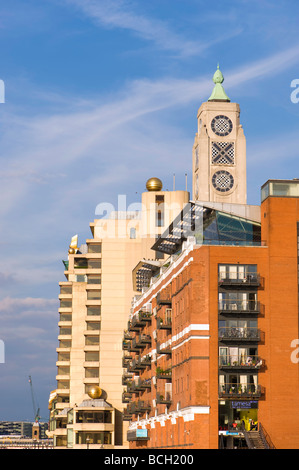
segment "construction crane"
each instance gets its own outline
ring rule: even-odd
[[[34,414],[35,420],[35,422],[39,422],[40,418],[39,412],[40,414],[40,408],[36,408],[35,400],[34,396],[32,380],[31,376],[29,376],[29,381],[31,392],[33,407]]]

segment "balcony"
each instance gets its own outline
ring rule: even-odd
[[[135,404],[135,414],[142,414],[148,412],[148,414],[151,410],[151,407],[150,402],[146,401],[138,400]]]
[[[130,403],[131,401],[132,395],[133,394],[127,391],[124,391],[122,394],[122,403]]]
[[[130,361],[132,358],[132,356],[130,355],[124,355],[122,359],[122,367],[127,368],[128,364],[129,366]]]
[[[142,357],[137,357],[133,359],[131,363],[129,364],[127,368],[128,372],[138,371],[146,369],[146,367],[151,367],[151,360],[149,356],[148,356],[141,358]]]
[[[164,379],[171,380],[172,376],[172,370],[171,368],[165,369],[165,370],[159,367],[157,367],[156,370],[156,378],[159,379]]]
[[[162,329],[171,330],[172,328],[172,318],[171,309],[166,309],[171,311],[168,313],[166,310],[166,314],[162,316],[157,317],[157,329]]]
[[[224,384],[219,384],[219,398],[260,398],[264,393],[264,389],[261,385],[253,384],[245,384],[228,383]]]
[[[137,379],[132,381],[128,387],[128,392],[133,393],[137,393],[145,391],[147,389],[151,389],[151,379],[142,380],[139,378]]]
[[[157,354],[165,354],[170,355],[172,354],[171,345],[163,343],[162,345],[158,342],[157,341],[156,346]]]
[[[142,322],[146,322],[150,323],[152,319],[152,313],[146,309],[141,309],[139,312],[139,317]]]
[[[132,347],[135,348],[144,349],[146,346],[151,344],[151,337],[150,335],[146,335],[140,334],[142,335],[135,336],[135,337],[132,341]]]
[[[132,331],[139,332],[139,330],[145,326],[146,326],[146,321],[140,314],[136,314],[132,317],[131,321],[128,322],[128,331]]]
[[[244,287],[248,286],[251,287],[261,287],[261,278],[259,274],[251,272],[250,273],[238,272],[224,273],[220,272],[218,278],[219,286],[224,287],[235,287],[239,286]]]
[[[220,327],[218,333],[219,341],[226,342],[259,342],[261,339],[261,333],[258,328],[244,327]]]
[[[159,404],[164,404],[170,406],[172,402],[172,394],[169,392],[168,391],[165,395],[165,396],[161,394],[157,393],[156,398],[156,403]]]
[[[163,305],[171,305],[172,303],[172,301],[170,293],[166,293],[162,291],[157,293],[156,301],[158,306]]]
[[[222,315],[231,314],[235,315],[238,314],[257,314],[261,313],[261,307],[260,302],[253,300],[220,300],[218,304],[218,310],[219,314],[224,314]]]
[[[249,370],[252,371],[253,369],[257,370],[261,369],[264,365],[264,361],[258,356],[241,354],[239,357],[235,356],[219,356],[219,369],[223,370],[232,369],[240,369],[243,371]]]

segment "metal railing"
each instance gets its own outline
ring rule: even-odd
[[[219,340],[233,340],[260,341],[261,337],[260,331],[258,328],[254,327],[241,327],[236,326],[232,327],[220,327],[218,331],[218,336]]]
[[[257,398],[261,396],[264,392],[263,388],[257,384],[244,384],[228,383],[223,384],[219,384],[219,397],[237,397],[235,396],[246,398],[254,397]]]
[[[246,272],[231,272],[225,273],[219,272],[218,277],[219,284],[223,284],[228,285],[234,284],[250,285],[259,286],[261,282],[261,278],[259,274],[260,273]]]
[[[223,355],[219,356],[219,368],[233,368],[237,367],[238,368],[251,369],[253,368],[258,369],[262,367],[264,363],[260,356],[241,354],[237,356],[229,355]]]
[[[254,313],[259,313],[260,311],[260,302],[253,300],[231,300],[227,299],[229,300],[219,300],[218,305],[219,312],[226,313],[235,313],[239,312]]]

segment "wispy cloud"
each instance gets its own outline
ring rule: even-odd
[[[132,1],[120,0],[64,0],[69,4],[75,6],[87,16],[102,27],[111,28],[118,28],[130,31],[144,40],[154,43],[162,50],[167,50],[183,56],[188,56],[199,55],[204,51],[216,43],[232,37],[240,33],[240,28],[233,28],[227,33],[208,41],[193,40],[187,39],[185,36],[174,31],[172,27],[165,21],[140,14],[134,10]],[[134,9],[138,10],[138,2]]]

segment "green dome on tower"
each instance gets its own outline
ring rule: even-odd
[[[213,77],[213,81],[215,84],[214,88],[210,97],[207,101],[223,101],[230,102],[230,100],[226,94],[222,85],[224,78],[222,73],[219,68],[219,64],[218,64],[216,72],[215,72]]]

